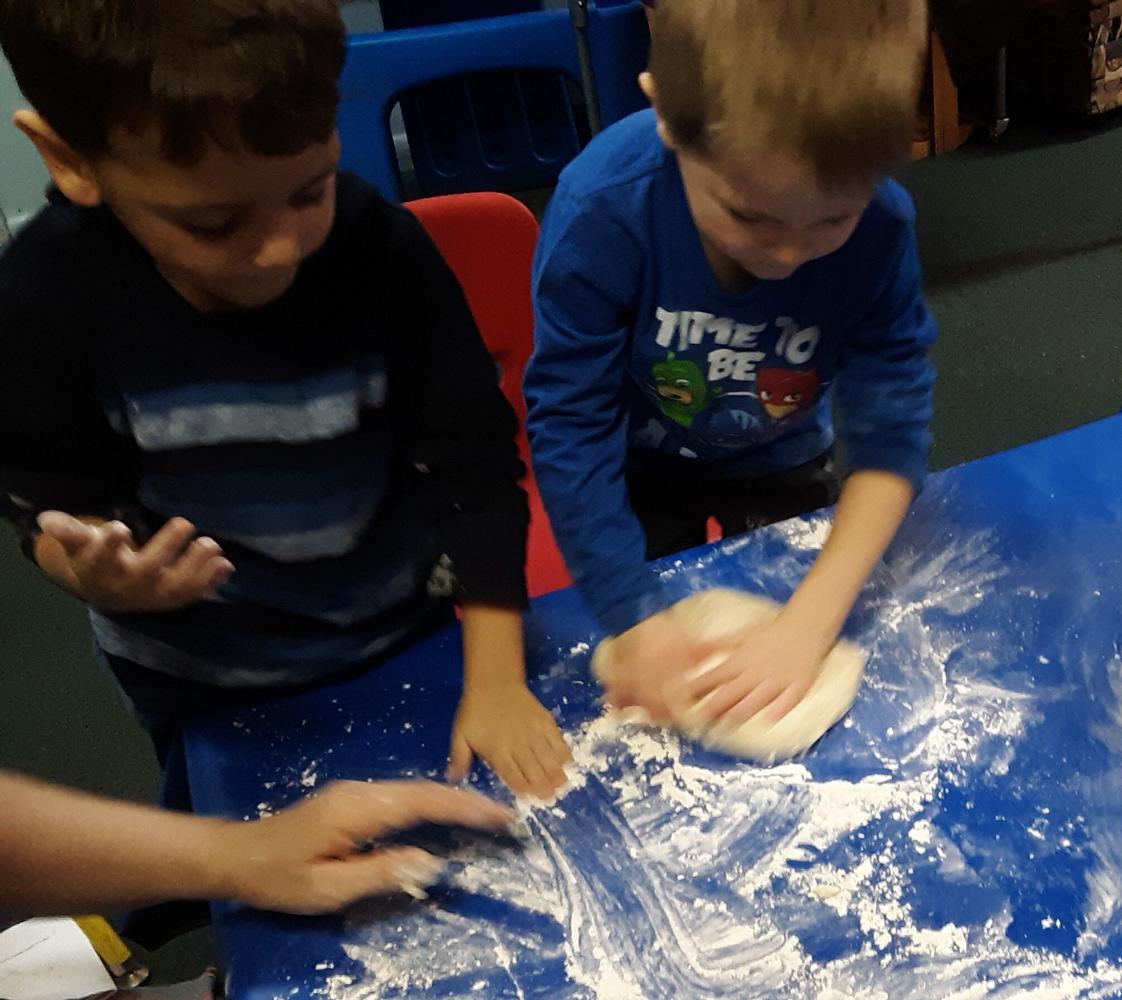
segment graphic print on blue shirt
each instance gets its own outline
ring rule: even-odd
[[[830,359],[818,355],[823,339],[819,326],[801,324],[790,316],[780,316],[770,322],[750,323],[700,310],[673,310],[657,307],[653,341],[643,339],[635,352],[640,372],[648,365],[644,392],[657,414],[634,434],[633,444],[651,449],[676,451],[682,457],[718,457],[772,443],[820,413],[833,378]],[[679,443],[680,427],[694,439],[687,445]]]

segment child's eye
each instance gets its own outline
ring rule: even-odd
[[[738,223],[745,225],[755,225],[759,224],[763,221],[762,217],[754,215],[746,215],[730,208],[729,213]]]
[[[230,219],[217,225],[203,225],[191,223],[182,223],[184,230],[200,240],[220,240],[232,234],[238,225],[236,219]]]
[[[297,195],[292,199],[291,204],[294,207],[311,207],[322,203],[327,195],[327,186],[325,185],[308,192],[303,192]]]

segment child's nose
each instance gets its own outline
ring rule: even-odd
[[[811,257],[805,241],[791,239],[778,242],[767,249],[775,263],[785,266],[797,267],[806,262]]]
[[[284,268],[297,266],[302,260],[302,244],[299,227],[295,220],[283,219],[266,233],[260,243],[254,258],[255,266],[262,268]]]

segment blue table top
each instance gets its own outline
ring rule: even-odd
[[[576,594],[568,590],[535,601],[526,626],[533,688],[563,723],[581,770],[573,789],[554,805],[527,811],[528,840],[515,844],[466,833],[427,831],[421,837],[453,858],[448,873],[427,902],[373,901],[336,918],[298,919],[217,906],[216,923],[235,998],[512,997],[570,998],[819,997],[1018,997],[1035,990],[1056,998],[1122,995],[1122,423],[1119,417],[933,476],[845,630],[871,651],[865,684],[852,713],[801,760],[763,769],[712,753],[666,732],[617,728],[600,713],[587,660],[599,634]],[[248,817],[276,808],[331,779],[441,774],[459,681],[458,634],[452,630],[429,639],[365,678],[211,722],[188,735],[188,762],[193,795],[201,811]],[[736,586],[784,600],[810,565],[829,527],[816,515],[666,561],[664,579],[681,594],[718,585]]]

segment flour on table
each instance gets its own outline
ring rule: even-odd
[[[770,723],[762,712],[738,727],[705,726],[697,718],[704,701],[692,706],[674,722],[682,731],[714,748],[757,761],[769,763],[795,756],[809,748],[850,709],[856,696],[863,673],[865,654],[856,644],[842,640],[830,652],[816,681],[802,701],[777,723]],[[700,639],[719,642],[749,625],[769,621],[777,616],[781,607],[769,599],[726,588],[717,588],[693,595],[673,606],[671,613]],[[612,673],[612,639],[605,639],[595,651],[592,668],[602,681]],[[732,652],[731,647],[698,664],[698,675],[718,666]]]

